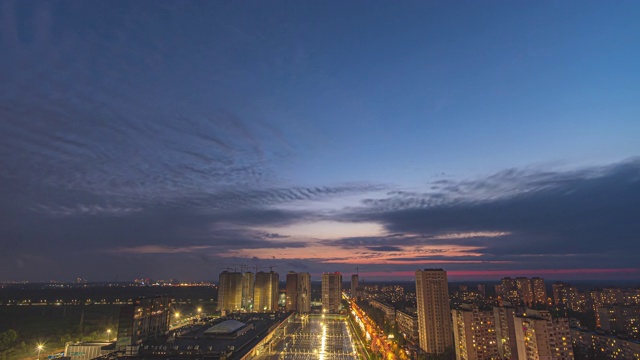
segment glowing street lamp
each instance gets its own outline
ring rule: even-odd
[[[38,344],[37,346],[38,354],[38,360],[39,360],[41,351],[44,347],[42,344]]]
[[[111,329],[107,329],[107,332],[106,330],[108,337],[108,342],[110,342],[110,339]]]

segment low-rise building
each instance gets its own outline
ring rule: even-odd
[[[396,323],[399,334],[400,332],[404,337],[404,338],[410,342],[415,344],[419,341],[418,328],[418,319],[417,314],[398,310],[396,312]]]
[[[370,300],[369,302],[371,306],[372,306],[383,311],[385,315],[385,319],[388,323],[393,324],[395,323],[396,314],[396,310],[393,306],[378,300]]]

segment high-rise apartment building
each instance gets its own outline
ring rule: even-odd
[[[496,287],[496,291],[502,300],[514,304],[524,303],[526,306],[530,306],[534,304],[545,304],[547,301],[547,294],[544,279],[537,277],[529,279],[525,277],[518,277],[514,279],[506,277],[501,280],[501,284]]]
[[[261,272],[256,272],[254,286],[254,311],[259,312],[273,312],[278,310],[278,299],[279,275],[273,271],[267,272]]]
[[[241,276],[243,276],[242,281],[242,299],[241,306],[243,310],[248,311],[253,311],[253,304],[254,282],[254,274],[251,272],[246,272]]]
[[[597,308],[597,313],[601,329],[610,332],[621,334],[625,334],[633,338],[640,338],[640,307],[633,306],[613,305],[615,306],[603,307]]]
[[[219,276],[218,301],[217,309],[220,311],[231,312],[239,311],[242,307],[243,283],[243,274],[240,272],[235,272],[223,271]]]
[[[510,360],[514,360],[518,359],[515,331],[514,317],[515,317],[516,308],[509,306],[493,307],[494,320],[498,349],[498,353],[501,359]]]
[[[287,311],[297,311],[301,313],[309,313],[311,310],[311,288],[310,273],[301,273],[289,272],[286,277],[286,298],[285,307]]]
[[[533,277],[531,280],[531,285],[533,292],[533,304],[547,304],[547,292],[545,283],[543,278],[537,277]]]
[[[452,310],[454,337],[454,344],[457,360],[493,360],[499,358],[493,311],[488,311],[480,310],[477,306],[473,305],[463,304],[457,309]]]
[[[570,332],[569,323],[567,318],[552,318],[548,311],[539,311],[527,309],[525,313],[514,318],[516,341],[518,356],[518,360],[573,360],[574,358]]]
[[[350,294],[352,298],[356,301],[360,299],[359,290],[359,275],[354,273],[351,277],[351,292]]]
[[[416,292],[419,333],[419,344],[422,351],[431,354],[438,354],[444,352],[446,348],[453,345],[453,337],[451,315],[449,300],[447,273],[441,269],[416,270]]]
[[[477,290],[479,294],[485,295],[486,293],[485,285],[483,284],[478,284],[477,286]]]
[[[534,296],[531,281],[525,277],[518,277],[516,279],[517,291],[519,299],[527,306],[531,306],[533,304],[533,300]]]
[[[166,296],[157,296],[152,298],[138,298],[133,301],[133,304],[122,306],[119,313],[117,340],[116,345],[116,350],[124,350],[127,346],[136,345],[147,340],[163,336],[169,329],[170,312],[169,309],[169,298]]]
[[[324,273],[322,276],[322,304],[323,312],[334,313],[338,313],[341,308],[342,275],[338,272],[333,273]]]
[[[577,287],[571,285],[566,283],[561,282],[557,282],[552,284],[552,288],[554,303],[557,305],[565,305],[568,309],[579,312],[586,310],[586,299],[582,299],[578,290]]]
[[[517,304],[521,301],[518,290],[517,283],[516,279],[513,279],[509,277],[504,277],[506,278],[501,279],[501,284],[496,288],[497,293],[502,299],[502,300]]]

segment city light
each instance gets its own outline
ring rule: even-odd
[[[38,354],[37,359],[39,360],[40,358],[40,354],[44,347],[44,345],[42,344],[38,344],[37,347]]]

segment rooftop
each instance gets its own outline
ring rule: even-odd
[[[227,320],[221,323],[215,325],[204,331],[204,335],[227,334],[232,333],[247,325],[241,321],[233,320]]]

